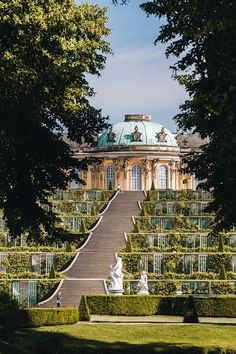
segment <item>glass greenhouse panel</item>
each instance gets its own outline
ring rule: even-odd
[[[32,307],[36,305],[37,303],[37,281],[28,281],[28,307]]]

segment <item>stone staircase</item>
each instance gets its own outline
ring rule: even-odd
[[[62,283],[61,287],[54,294],[49,300],[39,305],[42,307],[56,307],[56,295],[59,290],[62,294],[62,306],[76,306],[79,304],[81,295],[92,294],[105,294],[106,290],[104,285],[104,281],[109,274],[110,266],[115,264],[115,252],[119,251],[125,244],[124,233],[132,231],[133,227],[132,216],[137,215],[140,211],[137,202],[144,200],[144,194],[140,191],[128,191],[117,195],[115,199],[111,202],[109,207],[104,214],[100,223],[93,233],[89,241],[84,248],[80,250],[79,254],[72,266],[64,274],[68,277]]]

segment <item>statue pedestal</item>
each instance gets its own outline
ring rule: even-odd
[[[109,294],[119,296],[123,295],[124,289],[108,289]]]

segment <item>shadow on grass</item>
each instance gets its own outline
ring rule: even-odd
[[[18,331],[14,334],[0,333],[0,354],[83,354],[105,354],[109,353],[114,354],[154,354],[158,353],[169,354],[169,353],[180,354],[235,354],[235,351],[223,350],[221,348],[209,349],[193,346],[189,346],[189,344],[179,343],[154,342],[146,344],[133,344],[122,342],[109,343],[100,341],[82,339],[61,333],[49,332],[38,332],[33,329],[25,329],[27,330]]]

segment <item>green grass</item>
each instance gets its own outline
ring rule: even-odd
[[[140,325],[134,324],[130,325],[114,324],[77,324],[73,325],[69,325],[50,327],[43,327],[36,329],[30,329],[18,331],[13,335],[2,334],[0,338],[0,354],[21,354],[25,353],[60,354],[75,354],[98,353],[102,354],[111,353],[133,353],[137,354],[158,353],[186,353],[190,354],[207,353],[226,353],[226,349],[231,349],[230,354],[236,353],[236,330],[235,326],[221,325],[205,325],[201,324],[191,325],[173,325],[153,324]],[[222,351],[209,351],[216,348],[222,348]]]

